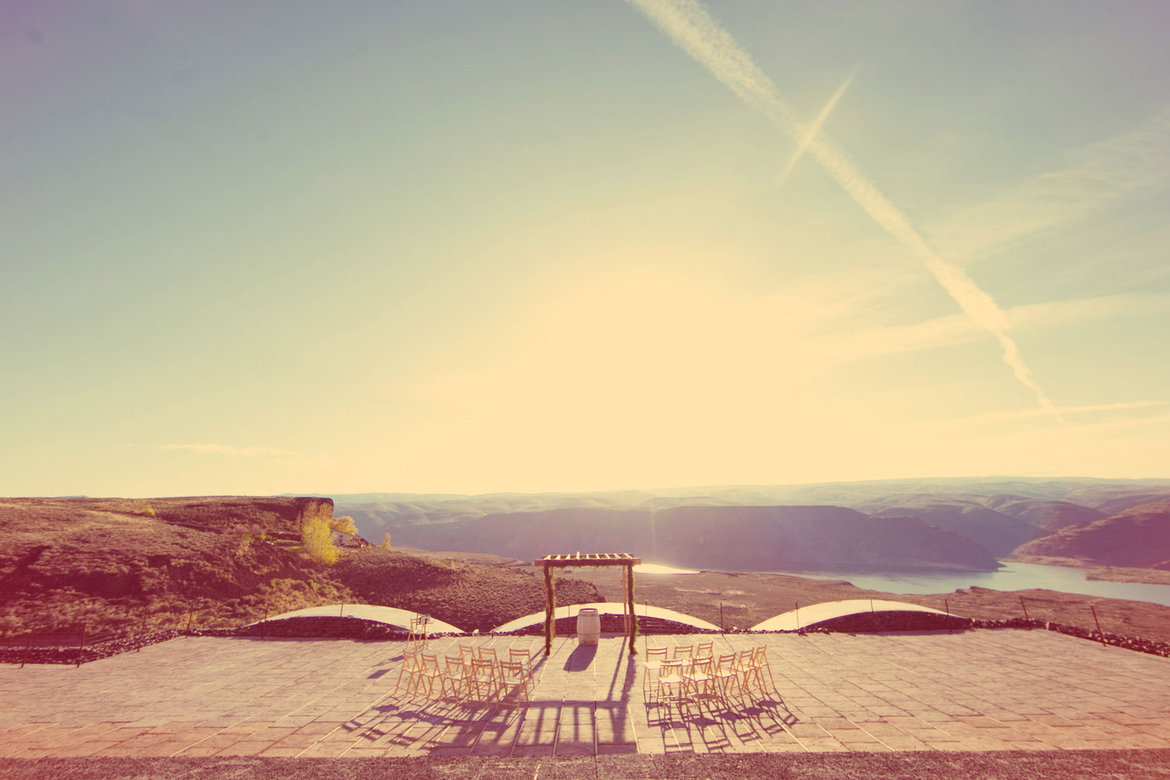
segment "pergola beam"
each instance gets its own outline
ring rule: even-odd
[[[585,554],[579,553],[546,555],[535,561],[534,565],[543,567],[546,599],[545,640],[546,655],[551,653],[552,640],[555,635],[555,614],[556,604],[553,572],[555,568],[610,566],[623,566],[623,593],[624,615],[630,655],[635,655],[636,621],[634,602],[634,576],[633,567],[641,563],[641,559],[626,553],[591,553]]]

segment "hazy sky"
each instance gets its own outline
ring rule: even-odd
[[[475,492],[597,489],[999,474],[1124,477],[1170,477],[1170,5],[1153,2],[600,2],[202,2],[4,0],[0,19],[0,495],[183,495],[213,493]]]

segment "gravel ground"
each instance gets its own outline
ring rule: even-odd
[[[13,780],[125,778],[144,780],[185,777],[213,780],[257,777],[362,779],[367,778],[409,778],[413,780],[480,778],[495,780],[552,780],[556,778],[671,778],[675,780],[757,777],[780,778],[930,778],[936,780],[979,778],[1165,778],[1170,772],[1170,750],[1133,750],[1129,751],[947,752],[699,755],[695,756],[611,756],[572,758],[365,758],[343,759],[237,758],[128,758],[9,760],[0,769],[0,777]]]

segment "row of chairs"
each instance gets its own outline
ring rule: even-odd
[[[662,652],[651,652],[667,648],[647,650],[643,683],[644,694],[648,700],[654,697],[663,702],[678,702],[702,698],[716,698],[725,701],[734,694],[746,691],[755,685],[762,692],[776,689],[764,644],[737,652],[712,656],[686,657],[685,652],[681,657],[665,658]]]
[[[659,663],[666,660],[688,660],[700,658],[713,658],[714,641],[706,641],[695,644],[680,645],[676,644],[672,647],[656,647],[646,649],[647,664],[654,662]]]
[[[534,684],[531,656],[528,650],[510,649],[508,661],[498,658],[494,648],[459,645],[459,656],[444,656],[441,661],[439,655],[409,649],[404,651],[404,659],[395,688],[395,695],[405,686],[404,694],[408,696],[423,695],[430,699],[450,696],[469,701],[506,702],[511,700],[529,702]]]

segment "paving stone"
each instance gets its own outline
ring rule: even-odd
[[[526,755],[616,753],[635,749],[646,754],[810,750],[1028,750],[1170,746],[1170,662],[1039,630],[905,635],[732,635],[716,638],[716,654],[766,645],[778,691],[745,690],[726,703],[713,699],[680,707],[646,706],[641,663],[631,662],[620,639],[605,637],[595,652],[580,650],[572,638],[558,638],[549,657],[537,652],[537,683],[530,706],[490,708],[397,693],[402,657],[400,643],[185,638],[74,668],[0,666],[0,756],[97,755],[402,755],[439,754]],[[509,647],[540,648],[531,636],[432,640],[427,652],[457,655],[459,643],[492,645],[503,656]],[[691,638],[653,637],[653,644],[687,643]],[[322,663],[331,670],[323,684]]]

